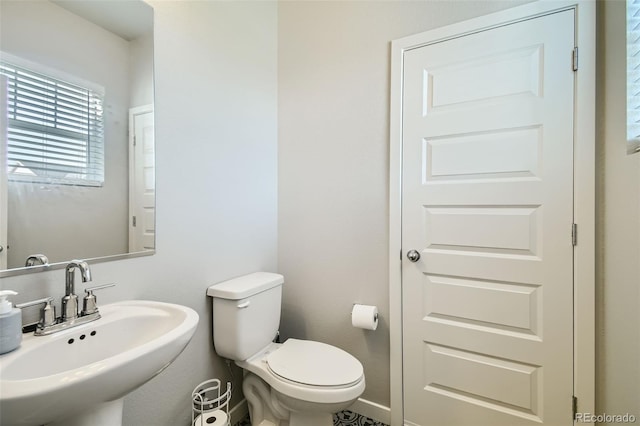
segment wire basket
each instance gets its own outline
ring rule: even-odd
[[[231,399],[232,386],[231,382],[227,382],[226,391],[222,392],[222,386],[220,380],[216,379],[211,379],[201,383],[196,387],[192,393],[192,409],[191,426],[230,426],[229,406]]]

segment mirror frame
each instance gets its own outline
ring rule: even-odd
[[[67,264],[72,260],[70,260],[42,265],[37,265],[26,267],[15,268],[3,270],[0,270],[0,278],[43,272],[61,269],[65,268]],[[135,252],[89,258],[80,259],[92,265],[96,263],[100,263],[119,260],[141,257],[155,255],[156,249],[150,250]]]

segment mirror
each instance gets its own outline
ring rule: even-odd
[[[638,24],[640,13],[640,0],[628,0],[626,3],[626,38],[627,84],[626,88],[627,100],[627,154],[633,154],[640,153],[640,44],[640,29]]]
[[[98,0],[3,0],[0,4],[0,75],[2,79],[0,125],[1,166],[0,191],[0,277],[63,267],[69,260],[79,258],[93,262],[153,254],[155,249],[155,155],[153,109],[153,9],[141,0],[106,1]],[[50,264],[42,266],[43,258],[30,258],[31,266],[25,267],[29,255],[44,254]],[[77,140],[68,135],[77,128],[82,137]],[[89,94],[78,102],[76,90]]]

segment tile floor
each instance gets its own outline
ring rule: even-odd
[[[242,419],[238,422],[233,425],[234,426],[251,426],[250,421],[248,416]]]
[[[333,420],[334,426],[389,426],[381,422],[368,418],[353,412],[346,410],[333,415]]]
[[[383,423],[376,421],[353,412],[348,410],[346,410],[333,415],[333,422],[334,426],[388,426]],[[250,426],[250,422],[248,417],[236,423],[234,426]]]

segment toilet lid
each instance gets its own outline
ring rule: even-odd
[[[266,361],[270,369],[277,375],[289,380],[304,384],[316,386],[338,386],[351,384],[359,380],[363,374],[363,367],[357,359],[348,353],[336,347],[319,342],[293,339],[288,339],[281,347],[268,355]]]

